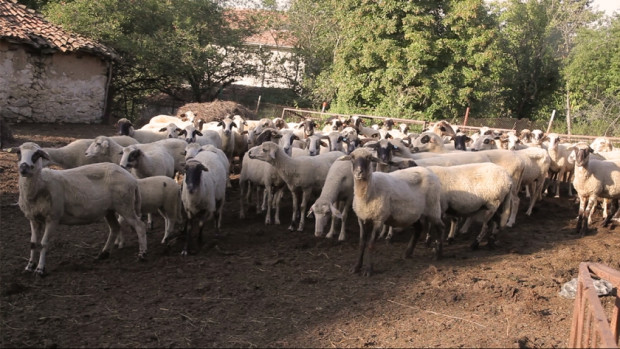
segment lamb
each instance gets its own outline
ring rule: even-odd
[[[308,202],[313,192],[319,192],[323,187],[327,174],[332,163],[340,156],[345,154],[338,152],[330,152],[315,156],[310,156],[290,157],[285,153],[283,149],[273,142],[266,142],[248,152],[251,159],[258,159],[269,163],[276,168],[277,172],[286,184],[292,195],[293,205],[292,221],[288,229],[292,231],[295,229],[297,216],[301,217],[297,231],[303,231],[305,222],[305,214]],[[301,212],[298,203],[298,191],[302,191]]]
[[[184,138],[187,143],[191,143],[195,142],[201,145],[211,144],[218,148],[222,149],[222,140],[218,132],[213,130],[208,130],[198,131],[193,124],[187,126],[177,134],[180,136],[178,137],[185,136]]]
[[[159,175],[163,175],[173,178],[176,171],[183,172],[185,150],[186,142],[179,139],[166,139],[155,142],[146,144],[136,144],[123,148],[123,154],[119,163],[122,167],[131,169],[133,174],[138,178],[144,178]]]
[[[119,134],[122,135],[129,136],[136,139],[140,143],[150,143],[171,137],[168,127],[164,127],[163,130],[160,127],[160,132],[155,132],[151,130],[135,130],[132,123],[127,118],[123,118],[118,120],[117,124],[119,127]]]
[[[587,233],[589,223],[587,219],[583,219],[590,216],[590,211],[596,203],[598,198],[605,198],[614,201],[620,198],[620,161],[613,161],[607,160],[603,161],[590,159],[590,155],[593,151],[587,143],[580,142],[575,145],[575,170],[573,183],[580,201],[576,231],[583,236]],[[605,221],[603,226],[607,225],[613,216],[613,212],[610,212]]]
[[[354,185],[353,209],[358,217],[360,228],[360,238],[358,259],[352,272],[360,272],[364,263],[364,253],[368,244],[366,269],[362,272],[369,277],[373,271],[372,253],[377,235],[384,225],[399,227],[410,227],[422,217],[439,229],[443,229],[440,195],[441,185],[438,177],[426,168],[417,167],[400,170],[389,173],[372,172],[371,163],[380,161],[373,156],[370,150],[362,148],[358,148],[349,155],[343,156],[340,160],[351,160]],[[411,238],[405,254],[409,258],[421,231],[416,231]]]
[[[189,251],[189,245],[191,238],[192,229],[197,223],[199,230],[197,235],[200,242],[202,239],[202,232],[204,225],[209,219],[213,218],[216,232],[219,236],[221,225],[222,212],[225,201],[225,197],[226,181],[228,177],[228,163],[222,163],[222,159],[216,152],[210,151],[202,151],[193,158],[187,161],[185,168],[186,173],[183,186],[182,187],[181,198],[187,217],[185,232],[186,232],[186,239],[184,247],[182,251],[182,255],[187,255]]]
[[[82,165],[100,162],[96,159],[91,158],[85,155],[86,151],[93,142],[93,139],[78,139],[65,146],[58,148],[42,148],[42,150],[46,152],[51,162],[52,163],[66,169],[74,168]],[[125,145],[125,146],[138,143],[135,139],[127,136],[115,136],[110,138]]]
[[[363,121],[361,117],[357,115],[353,115],[350,119],[347,120],[347,124],[351,125],[357,132],[361,137],[376,139],[380,139],[380,135],[379,131],[375,130],[370,127],[363,126]]]
[[[346,238],[346,221],[353,202],[353,179],[351,163],[348,161],[335,161],[329,169],[320,195],[310,208],[309,215],[311,211],[315,217],[315,237],[322,237],[325,227],[331,214],[331,227],[326,237],[331,238],[335,235],[336,231],[335,227],[337,218],[341,220],[340,232],[338,240],[343,242]]]
[[[266,129],[274,129],[275,126],[272,120],[268,118],[263,118],[255,122],[255,124],[250,126],[248,130],[248,144],[249,142],[248,148],[260,144],[256,142],[256,137],[260,134]]]
[[[105,218],[110,230],[108,238],[99,256],[103,258],[108,256],[112,236],[118,235],[119,225],[115,215],[117,213],[137,232],[139,244],[138,258],[143,259],[147,251],[146,228],[139,218],[141,199],[137,181],[133,176],[116,164],[108,163],[91,164],[72,169],[58,170],[43,168],[43,160],[49,160],[48,154],[35,143],[27,142],[20,146],[19,175],[19,207],[31,224],[30,258],[25,269],[32,272],[36,265],[35,273],[41,276],[45,274],[46,258],[49,238],[59,224],[72,225],[90,224]],[[40,244],[41,248],[38,264],[34,261],[38,235],[43,234]]]
[[[152,177],[138,179],[138,185],[141,197],[141,203],[140,210],[142,214],[153,214],[158,213],[164,218],[165,224],[165,229],[164,236],[161,242],[163,244],[167,242],[174,232],[175,224],[180,217],[181,209],[181,197],[180,199],[181,188],[174,179],[164,176],[154,176]],[[122,229],[125,225],[124,218],[120,217],[119,222],[121,226],[121,230],[117,239],[117,244],[119,248],[123,247],[124,241]]]

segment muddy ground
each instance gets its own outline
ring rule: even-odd
[[[30,226],[16,204],[18,196],[16,154],[0,152],[1,195],[0,282],[0,338],[2,347],[414,347],[565,347],[568,343],[574,301],[558,297],[561,285],[577,275],[579,261],[600,262],[620,270],[620,227],[602,228],[597,214],[595,229],[583,239],[573,234],[577,206],[573,198],[543,198],[530,218],[519,212],[516,225],[502,232],[497,248],[472,251],[468,247],[474,235],[459,236],[455,244],[445,247],[443,260],[434,261],[430,250],[418,245],[411,260],[401,260],[408,236],[401,232],[391,244],[379,243],[376,249],[376,274],[369,278],[349,273],[357,254],[358,228],[354,215],[347,223],[349,239],[342,243],[314,237],[312,220],[303,233],[287,231],[291,205],[287,199],[280,226],[265,226],[262,218],[251,211],[248,220],[238,219],[239,191],[233,179],[222,227],[227,236],[217,239],[207,229],[205,243],[192,256],[180,256],[182,240],[168,249],[159,243],[163,233],[163,219],[157,219],[148,239],[149,254],[146,262],[137,261],[137,237],[128,234],[125,248],[113,250],[108,260],[95,259],[106,239],[107,227],[103,222],[85,226],[61,226],[51,238],[45,279],[24,272],[29,251]],[[115,129],[104,125],[13,125],[17,145],[29,140],[45,146],[61,146],[76,138],[92,138],[100,134],[111,135]],[[603,297],[602,301],[608,308],[612,297]]]

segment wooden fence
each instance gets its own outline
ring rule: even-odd
[[[620,297],[616,292],[615,299],[610,323],[594,287],[593,280],[591,274],[603,279],[608,280],[617,290],[620,285],[620,272],[604,265],[595,263],[581,262],[579,268],[577,291],[574,306],[571,332],[569,342],[569,347],[574,348],[618,348],[619,344],[618,342],[620,329]]]
[[[532,130],[538,128],[544,131],[546,127],[528,120],[510,121],[506,119],[497,119],[489,118],[487,119],[476,119],[477,123],[481,123],[481,120],[484,120],[485,125],[499,131],[509,131],[520,130],[528,127]],[[287,119],[300,119],[309,118],[319,120],[324,120],[330,117],[341,117],[348,118],[353,115],[346,114],[324,113],[315,111],[289,108],[283,108],[281,117]],[[598,136],[559,134],[567,142],[585,142],[590,143]],[[409,119],[390,118],[399,123],[405,123],[416,126],[416,129],[421,130],[430,126],[433,122]],[[471,134],[479,131],[481,127],[479,126],[459,125],[460,120],[452,120],[451,124],[459,128],[463,132]],[[390,117],[354,114],[360,117],[373,120],[384,120]],[[620,137],[607,137],[616,147],[620,146]],[[513,121],[512,128],[500,127]]]

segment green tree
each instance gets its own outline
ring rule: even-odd
[[[493,86],[498,86],[495,64],[499,52],[493,45],[496,27],[482,0],[448,1],[417,1],[413,2],[346,0],[338,2],[336,15],[340,21],[341,39],[336,52],[331,80],[337,89],[337,105],[344,109],[352,107],[371,112],[401,117],[452,118],[461,115],[467,106],[484,105]]]
[[[575,46],[572,50],[565,68],[564,73],[568,86],[571,86],[571,102],[578,123],[577,127],[595,129],[601,134],[605,132],[609,135],[619,136],[617,123],[620,116],[620,16],[616,16],[607,23],[597,27],[581,29],[575,39]]]
[[[256,32],[255,16],[249,12],[225,11],[217,2],[210,0],[146,0],[136,1],[114,0],[75,0],[71,2],[62,1],[51,3],[46,7],[45,14],[49,20],[88,37],[96,39],[118,50],[122,60],[115,68],[113,87],[119,98],[133,99],[155,91],[160,91],[182,100],[199,102],[216,98],[219,92],[242,76],[254,73],[254,65],[247,64],[251,52],[244,44],[244,38]],[[190,86],[191,96],[187,97],[183,92],[186,84]]]
[[[554,53],[559,44],[559,37],[549,36],[550,20],[548,9],[550,4],[550,0],[530,0],[523,2],[519,0],[511,0],[500,4],[505,8],[500,15],[502,40],[501,45],[507,58],[503,75],[503,84],[506,88],[502,96],[506,104],[507,113],[518,118],[535,118],[535,113],[544,105],[548,103],[553,93],[561,84],[560,63]]]

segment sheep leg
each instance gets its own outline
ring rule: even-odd
[[[295,231],[296,219],[298,212],[298,199],[296,191],[293,189],[289,188],[291,192],[292,200],[292,204],[293,208],[292,213],[292,218],[290,226],[288,228],[289,231]]]
[[[516,221],[516,217],[519,207],[520,200],[518,196],[518,191],[517,193],[513,186],[513,188],[514,192],[512,193],[511,206],[511,211],[510,218],[507,223],[506,226],[508,227],[512,227]]]
[[[221,222],[223,214],[223,209],[225,201],[225,199],[223,199],[219,201],[216,201],[216,209],[214,213],[215,234],[216,237],[220,236],[221,232]]]
[[[153,214],[149,213],[147,215],[147,229],[149,232],[153,230],[153,220],[152,215]]]
[[[301,232],[304,230],[306,214],[305,215],[308,202],[312,194],[312,190],[308,190],[304,190],[302,195],[302,199],[300,213],[301,213],[299,226],[297,230],[297,231]]]
[[[245,212],[244,201],[248,200],[247,199],[247,198],[244,194],[244,187],[246,183],[244,181],[240,181],[239,185],[240,191],[240,205],[239,218],[241,219],[245,219]],[[249,186],[249,181],[248,184]]]
[[[279,225],[281,224],[280,219],[280,203],[283,196],[284,191],[284,187],[281,187],[281,188],[277,190],[274,200],[275,200],[275,211],[274,224]]]
[[[255,197],[256,213],[259,214],[262,212],[261,203],[261,194],[260,196],[261,187],[260,185],[256,185],[256,191],[255,189],[256,194]]]
[[[346,238],[346,223],[349,211],[351,207],[352,199],[352,198],[349,199],[343,203],[343,207],[341,209],[342,214],[341,225],[341,229],[338,241],[344,241]]]
[[[184,247],[181,253],[181,255],[186,256],[188,255],[190,240],[191,238],[192,222],[194,219],[190,217],[188,217],[185,222],[184,228],[185,238]]]
[[[459,232],[459,234],[464,234],[468,232],[473,220],[471,216],[466,218]]]
[[[270,225],[271,223],[271,214],[273,202],[273,189],[271,185],[267,184],[265,188],[264,194],[266,198],[266,206],[265,225]],[[265,204],[265,200],[263,204],[264,206]]]
[[[30,221],[31,228],[30,251],[30,257],[25,270],[29,272],[33,272],[36,266],[35,257],[37,241],[37,237],[39,233],[43,231],[44,227],[43,223],[41,223],[34,221]]]
[[[583,196],[580,196],[579,199],[580,200],[576,226],[576,230],[575,232],[576,234],[580,233],[583,224],[585,208],[587,197]]]
[[[263,199],[261,208],[261,212],[266,210],[269,204],[269,196],[267,192],[267,187],[266,185],[263,189]]]
[[[602,203],[603,213],[603,217],[606,218],[609,216],[608,211],[608,207],[609,199],[605,198]]]
[[[140,260],[144,260],[146,256],[147,250],[147,245],[146,228],[145,224],[141,221],[139,217],[134,215],[134,217],[127,216],[123,216],[124,218],[137,234],[139,247],[138,257]],[[119,223],[115,219],[115,223]]]
[[[533,208],[535,204],[538,200],[538,198],[540,194],[539,190],[542,190],[542,186],[538,184],[541,181],[536,181],[528,185],[532,187],[532,195],[530,198],[528,209],[525,214],[528,216],[532,215]]]
[[[591,196],[588,200],[586,208],[585,207],[584,217],[588,216],[592,208],[592,207],[596,202],[596,197]],[[582,237],[586,235],[588,230],[588,222],[586,218],[582,227],[580,233]]]
[[[113,238],[116,238],[120,233],[120,226],[119,219],[118,221],[114,212],[108,212],[105,217],[106,222],[109,228],[109,232],[108,237],[104,246],[102,250],[99,254],[97,258],[100,259],[107,259],[109,256],[109,248],[112,242]],[[124,223],[124,219],[121,215],[120,220]]]
[[[38,265],[34,273],[40,276],[45,276],[45,260],[48,247],[48,240],[51,232],[55,230],[58,224],[58,221],[47,221],[45,225],[43,236],[41,240],[41,248],[40,252]]]
[[[364,222],[358,219],[358,223],[360,228],[360,237],[358,251],[358,258],[356,263],[352,269],[352,273],[359,273],[361,270],[363,264],[364,254],[366,248],[367,240],[367,236],[369,232],[372,228],[372,222],[368,223],[364,223]]]
[[[373,274],[373,258],[372,254],[374,250],[374,245],[376,241],[377,234],[384,224],[380,221],[376,221],[372,226],[372,230],[370,238],[368,240],[368,251],[366,256],[367,260],[366,267],[362,275],[369,277]]]
[[[603,226],[606,227],[608,226],[610,222],[613,217],[618,211],[618,199],[614,199],[612,200],[611,201],[611,208],[609,214],[605,219],[603,223]]]
[[[451,217],[450,220],[450,228],[447,240],[448,244],[452,244],[454,242],[456,234],[456,232],[458,224],[458,218],[454,217]]]
[[[420,221],[418,220],[419,221],[415,222],[412,228],[413,230],[407,247],[404,254],[404,258],[411,258],[415,247],[418,241],[423,229],[423,227]]]
[[[560,198],[560,187],[562,180],[564,176],[564,170],[561,169],[556,175],[557,176],[555,182],[556,186],[555,193],[555,198]]]

